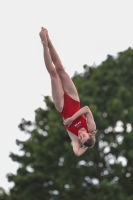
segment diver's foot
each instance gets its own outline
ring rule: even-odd
[[[39,33],[41,40],[42,44],[48,46],[47,33],[47,32],[42,26],[40,33]]]

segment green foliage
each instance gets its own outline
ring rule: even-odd
[[[0,200],[9,200],[9,195],[7,195],[4,189],[0,187]]]
[[[133,198],[133,143],[133,131],[129,129],[132,125],[133,119],[133,50],[129,48],[125,51],[118,54],[117,58],[108,55],[107,59],[97,67],[91,67],[84,65],[84,74],[77,74],[72,78],[78,90],[81,101],[81,106],[88,105],[92,111],[97,125],[98,132],[96,138],[97,141],[94,148],[88,150],[80,157],[76,157],[73,153],[70,139],[63,125],[61,115],[56,110],[53,103],[49,97],[45,97],[46,108],[45,110],[38,108],[35,112],[35,121],[33,122],[27,121],[23,119],[19,126],[20,130],[30,135],[28,141],[22,141],[16,140],[16,142],[23,154],[22,156],[11,153],[10,156],[13,161],[20,164],[16,174],[8,174],[7,176],[9,181],[11,181],[15,184],[10,191],[10,200],[21,200],[25,199],[32,200],[56,200],[60,199],[93,200],[109,200],[113,198],[120,200],[132,200]],[[125,162],[120,162],[121,159],[125,159]]]

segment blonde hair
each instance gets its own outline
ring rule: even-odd
[[[95,134],[96,134],[98,130],[91,132],[91,134],[90,138],[86,141],[85,140],[84,146],[91,148],[93,147],[96,141]]]

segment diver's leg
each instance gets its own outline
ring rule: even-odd
[[[50,76],[51,80],[52,95],[55,106],[58,111],[61,112],[63,108],[64,100],[64,93],[60,79],[54,66],[53,66],[51,57],[49,52],[47,39],[45,31],[41,30],[40,35],[42,41],[44,53],[44,61],[48,72]]]
[[[68,94],[74,99],[78,101],[79,101],[79,98],[77,90],[73,82],[69,76],[65,71],[63,67],[62,63],[53,45],[49,37],[47,30],[43,28],[46,32],[47,33],[47,37],[48,45],[51,57],[53,62],[55,66],[60,79],[62,84],[62,86],[65,92]]]
[[[70,96],[77,101],[81,101],[79,99],[79,96],[76,88],[72,80],[69,76],[65,71],[63,67],[64,66],[58,65],[57,64],[56,69],[58,74],[60,78],[62,85],[63,88],[66,93]]]
[[[42,31],[43,29],[46,33],[48,44],[49,49],[52,60],[55,66],[58,65],[62,65],[61,60],[59,57],[59,56],[56,51],[49,37],[47,29],[46,29],[43,27],[42,26]]]

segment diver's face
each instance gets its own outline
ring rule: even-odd
[[[78,138],[81,143],[84,144],[84,142],[90,138],[89,132],[88,134],[86,130],[86,129],[83,128],[79,130],[78,134]]]

